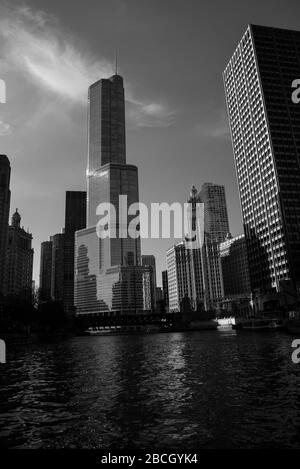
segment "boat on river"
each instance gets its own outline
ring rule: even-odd
[[[137,334],[149,334],[158,333],[179,332],[183,332],[215,330],[217,329],[218,325],[217,321],[213,320],[207,320],[195,321],[195,320],[185,324],[182,323],[169,325],[165,324],[149,324],[113,326],[93,326],[89,327],[83,331],[80,335],[95,336],[103,336]]]
[[[264,317],[260,318],[249,318],[251,319],[243,318],[235,318],[235,323],[233,326],[234,329],[239,329],[249,331],[272,331],[279,330],[284,328],[284,324],[282,319],[275,317]]]

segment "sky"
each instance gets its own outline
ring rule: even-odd
[[[118,73],[124,77],[126,94],[127,162],[138,166],[140,197],[141,202],[186,202],[193,183],[199,190],[205,181],[225,185],[231,234],[236,235],[242,232],[239,201],[223,86],[222,73],[248,23],[295,29],[299,29],[300,5],[299,0],[225,0],[88,0],[84,2],[71,0],[29,0],[25,2],[0,0],[0,78],[6,81],[6,104],[0,104],[0,154],[7,154],[12,166],[11,189],[11,215],[17,207],[22,217],[22,225],[33,234],[34,260],[34,280],[39,281],[40,243],[64,228],[65,190],[85,190],[85,178],[87,159],[87,90],[89,85],[101,78],[106,78],[114,73],[114,55],[118,52]],[[158,284],[161,284],[161,271],[165,269],[165,251],[175,240],[142,240],[142,253],[156,255]]]

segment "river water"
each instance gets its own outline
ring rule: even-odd
[[[2,448],[131,448],[152,449],[253,448],[300,448],[300,365],[293,364],[291,358],[293,337],[277,332],[263,333],[219,330],[183,333],[173,333],[133,336],[77,337],[52,343],[28,345],[7,350],[7,364],[0,366],[0,440]]]

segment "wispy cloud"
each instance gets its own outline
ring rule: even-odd
[[[167,106],[163,104],[153,103],[149,102],[149,103],[142,102],[132,99],[128,100],[134,105],[128,111],[129,116],[134,123],[139,127],[169,127],[175,122],[176,112],[169,110]]]
[[[41,86],[45,87],[63,97],[76,102],[85,102],[88,86],[100,76],[107,76],[111,71],[111,65],[105,60],[95,60],[79,52],[72,43],[70,37],[64,37],[55,18],[41,11],[34,11],[28,7],[23,6],[15,8],[6,7],[0,19],[0,32],[4,41],[2,51],[7,68],[15,70]]]
[[[219,109],[213,111],[208,115],[206,115],[204,121],[196,123],[192,128],[190,133],[194,136],[198,136],[202,138],[219,139],[225,139],[230,138],[230,134],[229,130],[228,119],[225,109]]]
[[[2,9],[0,21],[0,35],[2,39],[1,53],[2,57],[2,69],[14,70],[38,86],[42,87],[64,99],[76,103],[85,103],[86,99],[88,86],[101,77],[107,77],[111,75],[113,68],[112,64],[104,57],[96,58],[86,51],[81,51],[75,44],[74,38],[63,30],[56,18],[43,11],[34,11],[27,6],[10,7],[8,5]],[[174,112],[170,111],[165,105],[154,102],[137,100],[131,91],[126,98],[131,103],[130,117],[137,126],[153,126],[164,127],[169,125],[173,122]]]

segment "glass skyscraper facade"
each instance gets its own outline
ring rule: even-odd
[[[98,313],[106,315],[143,312],[151,310],[151,268],[141,266],[141,256],[140,239],[137,226],[136,237],[129,237],[127,232],[129,225],[138,214],[130,215],[119,210],[119,196],[126,198],[126,206],[139,202],[138,183],[138,170],[136,166],[126,164],[125,117],[125,106],[123,78],[117,74],[107,79],[101,79],[89,87],[88,122],[88,156],[87,179],[87,228],[76,232],[75,240],[75,305],[77,314]],[[96,227],[100,218],[97,208],[102,203],[112,204],[116,217],[110,221],[110,231],[116,234],[101,240],[97,235]]]
[[[249,25],[223,73],[227,104],[244,227],[248,252],[252,290],[274,288],[279,292],[282,281],[290,281],[299,292],[300,288],[300,105],[292,102],[292,81],[299,78],[300,62],[300,32],[253,25]]]

